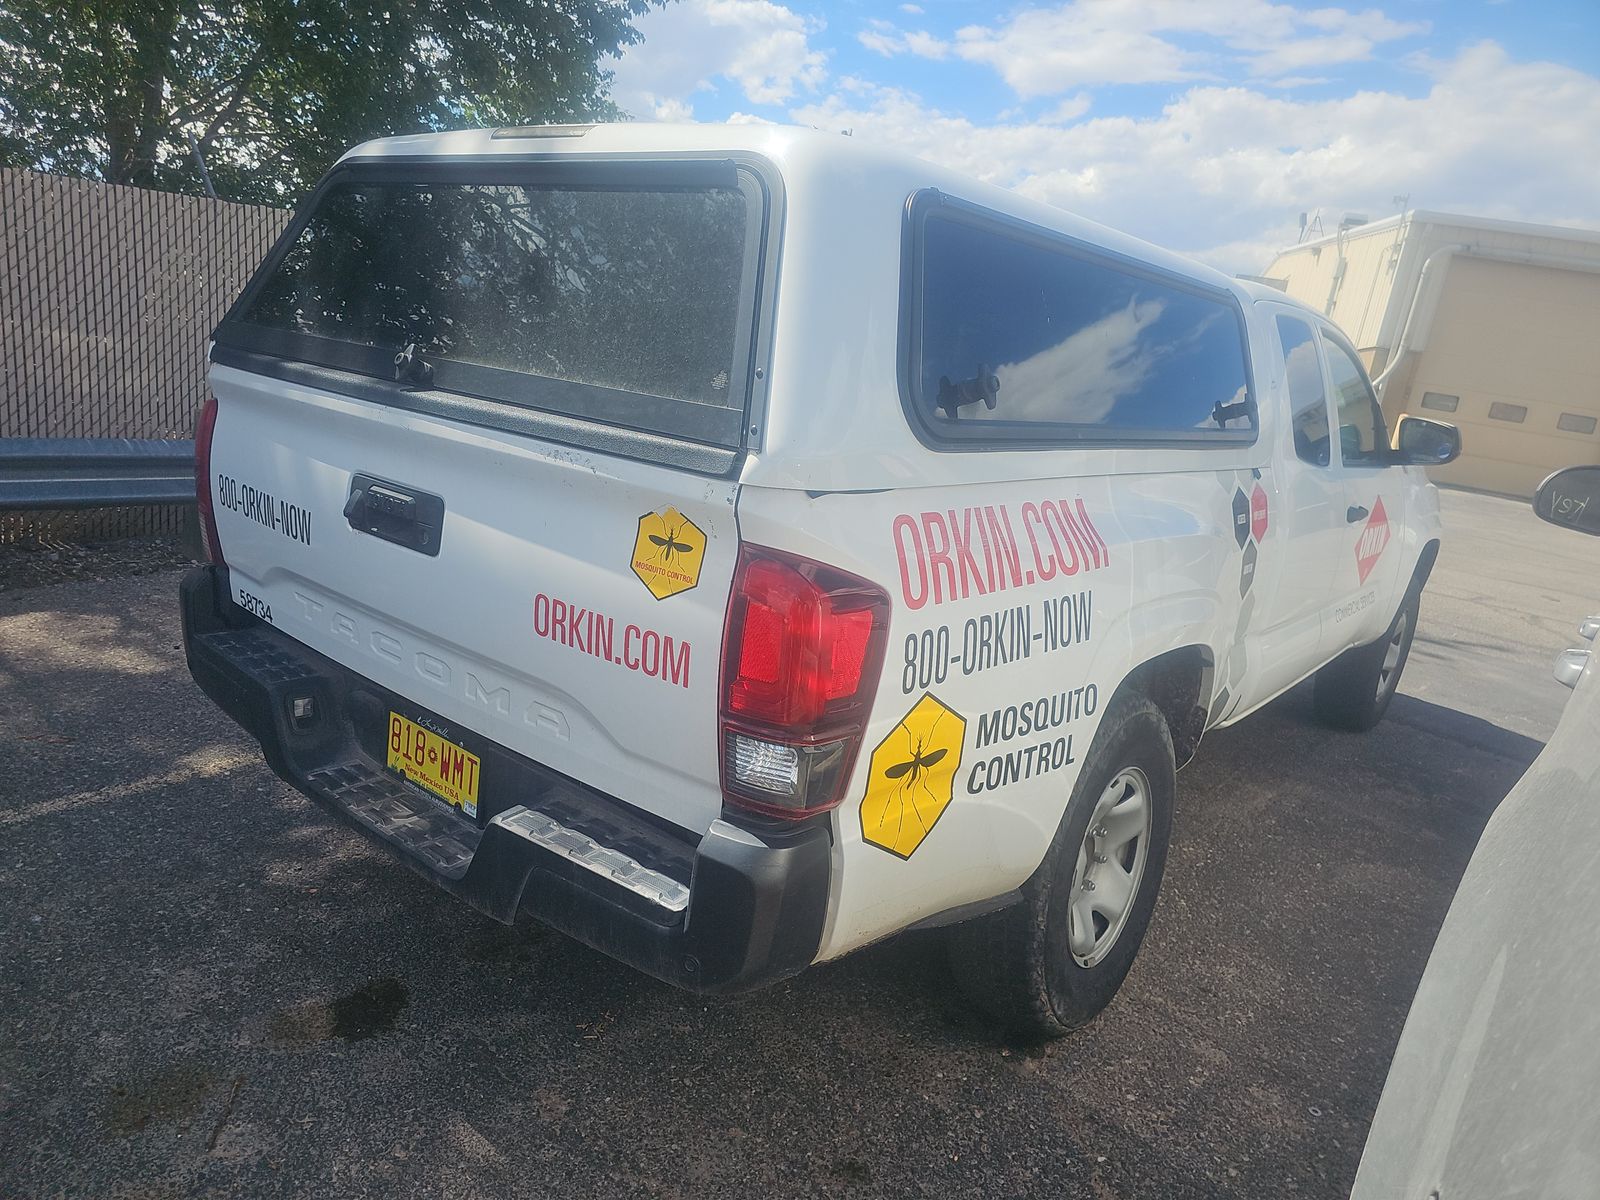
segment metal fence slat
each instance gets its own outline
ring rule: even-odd
[[[0,363],[0,447],[16,439],[170,439],[186,437],[205,398],[205,347],[213,328],[292,215],[289,211],[107,184],[13,168],[0,168],[0,331],[6,351]],[[18,511],[15,504],[0,504],[0,544],[40,536],[91,540],[178,531],[183,514],[174,508],[82,509],[83,500],[67,498],[76,512]],[[172,476],[159,485],[168,489],[159,500],[119,501],[168,505],[189,500],[193,481]],[[0,450],[0,476],[7,470],[9,448]]]

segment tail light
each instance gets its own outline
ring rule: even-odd
[[[195,458],[196,502],[202,548],[207,561],[222,566],[224,562],[215,519],[211,486],[211,450],[218,405],[214,395],[208,398],[198,418],[195,433]]]
[[[837,806],[857,753],[882,668],[890,609],[887,592],[865,580],[802,557],[746,544],[740,550],[725,629],[721,689],[721,769],[724,797],[731,804],[772,815],[802,817]]]

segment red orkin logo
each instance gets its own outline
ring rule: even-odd
[[[1359,582],[1364,584],[1380,557],[1390,538],[1390,532],[1386,514],[1381,497],[1375,500],[1373,509],[1356,545],[1356,554]]]

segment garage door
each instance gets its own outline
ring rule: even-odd
[[[1452,260],[1424,354],[1419,363],[1406,409],[1414,413],[1454,421],[1463,429],[1463,455],[1457,462],[1433,472],[1437,480],[1527,497],[1546,474],[1562,466],[1600,462],[1600,336],[1600,274],[1457,257]]]

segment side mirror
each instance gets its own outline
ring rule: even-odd
[[[1392,460],[1397,465],[1439,466],[1454,461],[1461,454],[1461,439],[1459,429],[1451,424],[1403,414],[1399,419],[1394,452]]]
[[[1539,486],[1533,498],[1534,513],[1541,519],[1556,525],[1600,536],[1600,466],[1582,465],[1559,470],[1546,478]]]

